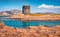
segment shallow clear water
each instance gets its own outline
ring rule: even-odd
[[[31,26],[37,26],[42,25],[51,26],[60,25],[60,20],[58,21],[22,21],[10,19],[8,20],[0,20],[1,21],[3,21],[5,25],[13,27],[21,28]]]
[[[0,18],[3,18],[8,17],[10,16],[0,16]]]

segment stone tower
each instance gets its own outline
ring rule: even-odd
[[[22,11],[23,14],[30,14],[30,6],[23,6]]]

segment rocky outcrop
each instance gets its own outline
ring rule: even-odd
[[[31,26],[27,28],[17,28],[9,27],[4,25],[3,22],[0,22],[0,37],[60,37],[60,26],[55,26],[51,27],[45,26]]]

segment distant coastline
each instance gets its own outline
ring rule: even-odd
[[[17,19],[23,21],[36,21],[39,20],[37,21],[41,20],[39,21],[44,20],[48,20],[46,21],[52,20],[52,21],[56,20],[60,20],[60,14],[15,14],[13,15],[3,15],[3,16],[7,16],[4,18],[11,19]],[[1,15],[1,16],[2,16],[2,15]]]
[[[28,21],[39,20],[37,21],[42,20],[49,20],[47,21],[52,20],[60,20],[60,14],[28,14],[26,15],[22,14],[18,14],[16,15],[11,15],[10,19],[11,18],[13,18],[21,20],[26,20]]]

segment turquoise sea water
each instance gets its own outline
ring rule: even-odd
[[[56,21],[22,21],[10,19],[8,20],[0,20],[1,21],[3,21],[5,25],[13,27],[17,28],[15,27],[20,28],[31,26],[37,26],[42,25],[51,26],[60,25],[60,20]]]
[[[0,16],[0,23],[1,21],[4,22],[4,23],[6,26],[15,27],[15,28],[23,28],[23,27],[29,27],[29,26],[39,26],[39,25],[46,25],[46,26],[55,26],[55,25],[60,25],[60,20],[57,21],[21,21],[17,19],[15,20],[14,19],[2,19],[2,18],[5,18],[6,16]],[[2,20],[1,19],[2,19]]]

